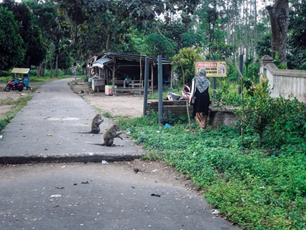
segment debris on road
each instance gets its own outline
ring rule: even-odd
[[[151,196],[160,197],[162,196],[160,194],[156,194],[152,193]]]
[[[51,195],[50,198],[58,198],[62,196],[61,194],[54,194],[56,195]]]
[[[212,210],[212,214],[217,215],[220,213],[217,209],[213,209],[215,210]]]

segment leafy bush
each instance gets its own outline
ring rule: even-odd
[[[305,104],[300,102],[296,99],[291,100],[280,97],[276,99],[271,98],[269,93],[268,80],[267,78],[263,78],[260,83],[256,85],[254,84],[251,88],[252,93],[245,97],[243,102],[244,106],[238,110],[237,114],[242,122],[243,127],[249,131],[257,133],[259,136],[259,146],[265,145],[270,147],[279,148],[284,144],[298,144],[305,141],[306,136],[306,108]]]
[[[238,93],[238,85],[234,84],[227,79],[226,78],[224,79],[220,79],[217,84],[217,87],[215,96],[213,97],[214,101],[217,105],[236,106],[240,106],[242,102],[241,103],[241,98],[239,94]],[[236,89],[233,87],[237,86],[237,88]]]
[[[11,76],[11,71],[4,71],[0,70],[0,76],[1,78],[0,79],[3,77]]]

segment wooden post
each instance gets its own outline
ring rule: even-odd
[[[114,88],[115,78],[115,67],[116,59],[114,58],[113,66],[112,77],[112,84],[113,94],[117,95],[116,94],[115,89],[114,90],[115,86]]]
[[[153,86],[154,88],[154,68],[152,63],[151,66],[151,89],[153,94],[153,88],[154,90]]]
[[[142,80],[142,75],[143,77],[142,70],[142,58],[140,54],[140,83]]]
[[[173,89],[173,71],[172,66],[170,66],[171,70],[171,74],[170,85],[170,89]]]
[[[143,116],[147,115],[146,114],[147,106],[147,100],[148,90],[148,86],[149,70],[149,58],[147,57],[145,57],[145,68],[144,85],[144,97],[143,112]]]
[[[162,59],[162,55],[158,55],[158,107],[159,119],[159,123],[162,123],[163,113],[163,102],[162,93],[163,87],[162,89],[163,82],[163,78]]]

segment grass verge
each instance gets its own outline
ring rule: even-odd
[[[32,99],[32,95],[26,95],[28,96],[21,97],[14,101],[5,100],[0,102],[1,105],[14,105],[14,109],[13,110],[8,112],[6,118],[0,120],[0,134],[2,130],[13,118],[14,118],[18,111],[20,111],[27,103],[29,101]]]
[[[152,116],[137,118],[131,120],[120,118],[119,123],[121,128],[129,133],[135,139],[135,143],[140,144],[153,153],[152,157],[148,154],[144,158],[161,159],[192,179],[197,186],[202,189],[208,202],[217,208],[223,216],[244,229],[306,229],[306,158],[305,154],[306,148],[303,144],[294,146],[284,146],[280,149],[268,153],[257,149],[249,149],[247,154],[241,150],[241,137],[238,131],[227,127],[221,127],[219,131],[209,129],[203,132],[198,128],[197,124],[193,121],[190,131],[187,124],[182,123],[169,127],[165,127],[157,123],[157,113]],[[256,139],[253,135],[245,138]],[[164,151],[163,155],[157,154]]]

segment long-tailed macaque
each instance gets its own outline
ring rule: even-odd
[[[106,145],[104,146],[112,146],[114,142],[114,138],[121,138],[119,139],[124,140],[119,136],[123,133],[120,130],[120,129],[119,125],[115,124],[105,132],[103,136],[104,142],[102,145],[102,146]]]
[[[91,126],[91,130],[90,133],[98,134],[100,131],[100,127],[99,127],[102,122],[104,121],[101,114],[98,114],[93,118]]]

